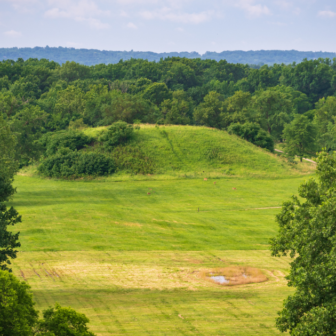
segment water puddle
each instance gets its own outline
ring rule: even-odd
[[[226,279],[225,276],[219,275],[221,276],[210,276],[209,278],[216,282],[216,283],[220,284],[224,284],[229,283],[229,280]]]
[[[204,270],[199,272],[199,276],[205,280],[210,281],[217,284],[217,285],[228,286],[244,285],[246,284],[263,282],[269,280],[262,271],[256,268],[249,267],[245,267],[231,266],[232,267],[219,268],[208,270]]]

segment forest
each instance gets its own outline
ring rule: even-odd
[[[48,47],[20,48],[15,47],[11,48],[0,48],[0,60],[16,60],[20,58],[27,60],[30,58],[35,58],[40,59],[45,58],[56,62],[62,64],[68,61],[72,61],[86,65],[94,65],[102,63],[108,64],[111,63],[117,63],[121,60],[140,59],[158,62],[162,59],[170,57],[177,57],[193,59],[198,58],[205,60],[217,60],[215,61],[225,60],[230,63],[250,64],[255,66],[279,64],[290,64],[294,62],[299,63],[305,59],[312,60],[320,58],[328,58],[332,59],[336,57],[336,53],[332,52],[312,51],[282,50],[253,50],[247,51],[239,50],[216,52],[212,51],[208,51],[203,54],[196,52],[164,52],[160,53],[148,51],[118,51],[91,49],[81,49],[61,47]]]
[[[306,60],[298,64],[265,66],[255,69],[247,65],[229,63],[224,61],[193,59],[170,57],[157,62],[137,59],[105,65],[86,66],[73,62],[67,62],[61,65],[53,61],[33,59],[12,61],[8,60],[0,62],[0,113],[17,137],[15,152],[21,167],[39,159],[52,141],[68,141],[64,132],[80,130],[86,127],[107,126],[119,121],[117,134],[125,132],[126,123],[131,124],[147,123],[161,125],[201,125],[227,131],[270,151],[274,151],[274,143],[283,143],[288,157],[310,157],[323,148],[329,151],[336,150],[336,59]],[[91,141],[77,134],[74,141],[83,142],[82,147]],[[51,132],[63,138],[50,141]]]

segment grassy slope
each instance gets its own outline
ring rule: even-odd
[[[265,177],[269,178],[273,177],[296,176],[300,174],[308,173],[312,171],[312,166],[302,164],[298,164],[295,169],[289,166],[285,160],[262,149],[236,136],[227,134],[227,132],[204,127],[183,126],[155,127],[152,125],[141,125],[140,131],[136,131],[134,139],[127,147],[139,146],[145,155],[153,165],[156,174],[178,177],[219,177],[232,175],[237,176],[260,178]],[[95,137],[106,129],[102,127],[100,128],[88,129],[84,132]],[[119,175],[123,176],[124,172]]]
[[[229,136],[225,133],[201,128],[202,137],[197,135],[197,129],[173,126],[167,132],[172,144],[161,145],[160,131],[152,127],[143,128],[138,135],[144,151],[156,159],[156,170],[165,174],[150,176],[130,176],[124,173],[105,179],[88,182],[47,180],[28,176],[19,176],[15,179],[18,191],[13,204],[23,216],[23,222],[18,228],[21,232],[22,251],[14,266],[14,273],[30,283],[39,308],[44,308],[57,302],[74,307],[90,317],[92,330],[99,335],[268,335],[280,334],[274,329],[274,319],[283,299],[290,293],[283,276],[288,270],[288,260],[271,258],[267,246],[269,238],[275,234],[277,229],[274,218],[281,203],[297,191],[297,187],[304,179],[300,174],[311,170],[309,164],[303,165],[296,171],[277,158],[243,141]],[[269,282],[233,287],[222,287],[198,278],[198,272],[232,265],[243,265],[261,268],[269,278]],[[222,167],[218,158],[208,162],[203,153],[214,145],[222,146],[221,154],[241,161]],[[225,177],[222,171],[232,168],[241,178]],[[177,166],[180,157],[184,160],[179,170],[165,165],[168,161]],[[193,149],[186,160],[185,148]],[[186,174],[194,179],[181,179]],[[214,177],[204,182],[203,176]],[[250,179],[258,175],[263,179]],[[192,139],[196,145],[190,145]]]

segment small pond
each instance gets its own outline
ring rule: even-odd
[[[221,276],[210,276],[209,278],[216,282],[216,283],[220,284],[224,284],[229,283],[229,280],[226,279],[225,276],[219,275]]]

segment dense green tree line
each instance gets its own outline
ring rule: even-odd
[[[203,125],[226,130],[233,124],[243,124],[247,123],[257,125],[268,134],[263,133],[264,140],[255,143],[268,149],[273,141],[284,141],[285,135],[289,139],[303,123],[298,123],[296,116],[305,115],[306,122],[311,124],[310,129],[314,130],[314,146],[292,145],[291,153],[309,155],[319,148],[336,149],[335,133],[336,97],[336,60],[323,59],[306,61],[299,64],[266,66],[256,69],[240,64],[231,64],[225,61],[203,60],[172,57],[155,62],[133,59],[115,64],[87,66],[72,62],[67,62],[61,65],[45,59],[39,60],[35,59],[0,62],[0,113],[17,137],[16,153],[22,166],[37,159],[42,152],[38,141],[44,133],[64,130],[78,123],[90,126],[109,125],[120,120],[129,123],[139,122],[165,124],[186,124]],[[285,127],[292,123],[293,132],[284,133]],[[246,137],[253,142],[255,137]]]

